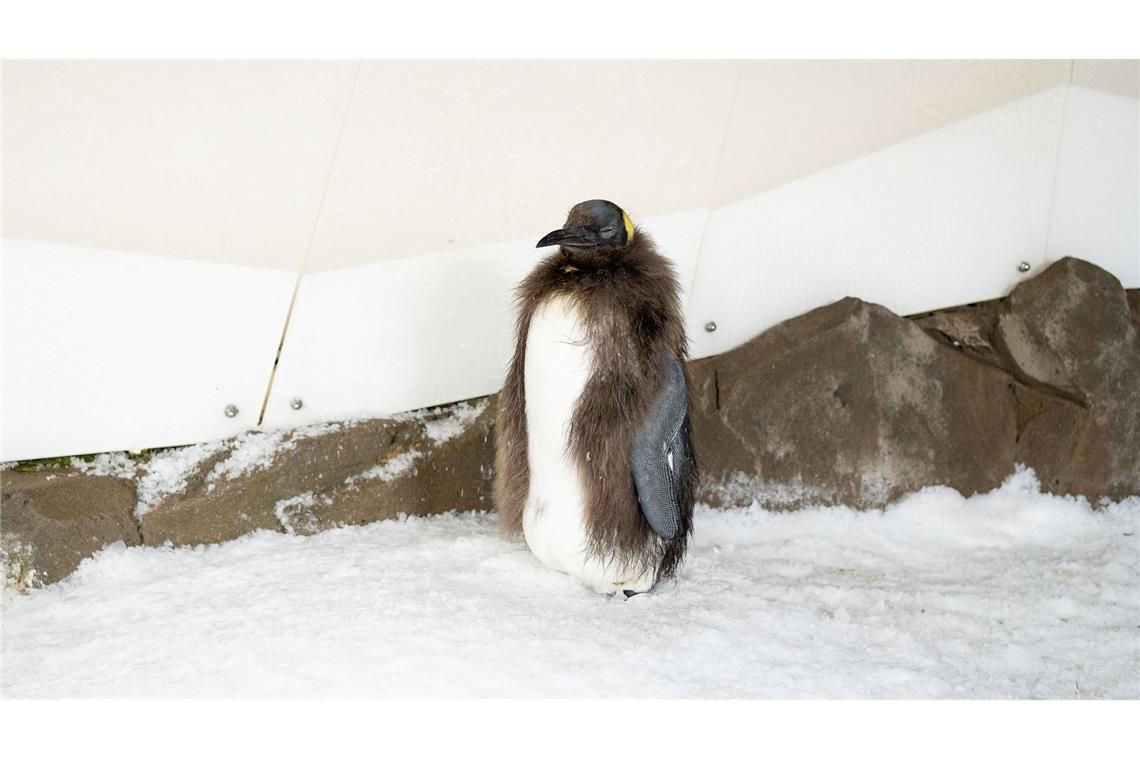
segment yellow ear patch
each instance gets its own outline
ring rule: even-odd
[[[623,210],[622,215],[625,228],[627,235],[627,243],[634,238],[634,227],[632,222],[628,215]]]

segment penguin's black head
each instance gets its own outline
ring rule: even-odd
[[[633,238],[635,233],[633,225],[627,214],[618,205],[606,200],[589,200],[576,205],[570,210],[564,227],[549,233],[536,243],[538,248],[554,245],[559,245],[565,249],[623,249]]]

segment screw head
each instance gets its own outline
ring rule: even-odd
[[[302,399],[298,398],[293,398],[290,402],[290,407],[294,410],[299,410],[303,407],[303,403]]]
[[[711,333],[717,331],[717,325],[715,321],[708,321],[704,326],[705,331]]]
[[[233,418],[237,416],[239,412],[239,408],[232,404],[228,404],[224,409],[224,413],[227,418]]]
[[[1030,271],[1031,267],[1030,263],[1026,261],[1021,261],[1017,268],[1020,273],[1024,273]]]

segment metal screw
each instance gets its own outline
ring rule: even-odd
[[[1021,273],[1024,273],[1030,271],[1031,267],[1030,263],[1026,261],[1023,261],[1019,263],[1017,270]]]
[[[293,398],[290,402],[290,407],[294,410],[299,410],[303,407],[303,403],[302,399],[298,398]]]
[[[224,413],[227,418],[232,418],[238,416],[239,410],[234,404],[229,404],[224,408]]]
[[[705,324],[704,328],[706,331],[711,333],[717,331],[717,325],[715,321],[710,321]]]

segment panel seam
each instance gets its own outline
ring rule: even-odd
[[[718,187],[727,143],[728,135],[734,116],[741,83],[743,62],[737,62],[737,67],[734,88],[722,134],[720,149],[714,167],[712,180],[707,199],[706,212],[698,242],[696,258],[694,262],[692,278],[690,286],[687,290],[683,307],[686,317],[688,317],[688,311],[699,273],[708,224],[715,206],[713,196]]]
[[[334,172],[342,138],[349,116],[363,62],[358,59],[346,100],[342,117],[335,140],[333,149],[304,256],[296,276],[293,289],[281,333],[273,364],[256,425],[259,428],[263,423],[272,391],[278,366],[303,277],[307,271],[309,261],[322,215],[329,187]]]
[[[1058,132],[1057,143],[1054,159],[1051,188],[1046,218],[1046,227],[1041,258],[1041,262],[1043,266],[1047,263],[1056,207],[1056,198],[1059,179],[1060,160],[1063,147],[1068,115],[1068,102],[1073,85],[1076,59],[1070,61],[1069,81],[1065,87],[1062,101]]]

